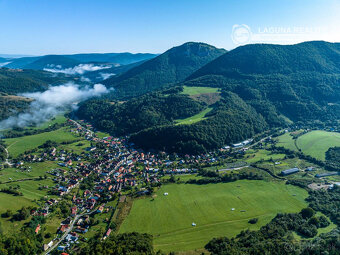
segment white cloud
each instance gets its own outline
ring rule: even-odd
[[[0,62],[0,67],[6,66],[7,65],[11,63],[12,62],[2,62],[1,64]]]
[[[49,89],[43,92],[28,93],[20,94],[23,96],[35,99],[30,105],[27,111],[21,113],[16,116],[12,116],[7,119],[0,122],[0,129],[6,129],[14,127],[24,127],[26,126],[40,124],[57,115],[68,110],[76,108],[78,103],[92,97],[97,97],[110,92],[103,84],[96,84],[92,87],[86,87],[82,88],[73,83],[68,83],[63,85],[50,87]]]
[[[103,80],[107,79],[112,76],[116,74],[113,73],[100,73],[100,76]]]
[[[44,68],[43,70],[55,73],[62,73],[72,75],[81,75],[87,72],[91,72],[100,70],[105,69],[111,68],[111,65],[103,65],[85,64],[80,64],[76,66],[75,67],[62,69],[63,68],[59,65],[55,66],[53,65],[49,65],[48,68]]]

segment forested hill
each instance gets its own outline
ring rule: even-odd
[[[218,49],[208,44],[189,42],[177,47],[175,47],[156,57],[118,76],[112,77],[103,82],[106,85],[115,88],[115,97],[130,97],[140,95],[160,88],[172,83],[183,81],[187,77],[195,71],[209,62],[226,52],[224,49]]]
[[[214,74],[228,76],[233,74],[254,75],[287,74],[305,72],[313,72],[331,74],[340,73],[340,43],[331,43],[320,41],[311,41],[293,45],[254,44],[239,47],[226,53],[195,72],[187,80],[202,76]]]
[[[62,74],[53,74],[48,72],[35,70],[26,70],[16,69],[0,68],[0,91],[9,94],[14,94],[28,92],[40,91],[46,89],[50,85],[55,85],[69,81],[73,80],[73,78],[66,76]]]
[[[193,96],[189,96],[181,92],[183,88],[177,87],[171,89],[150,93],[137,98],[132,99],[126,102],[111,102],[103,100],[92,100],[82,103],[77,112],[78,116],[89,121],[97,128],[108,132],[113,135],[117,135],[121,136],[131,134],[131,141],[135,143],[140,147],[147,149],[165,150],[171,152],[187,153],[194,154],[204,152],[208,150],[219,148],[227,144],[240,141],[250,137],[268,128],[267,122],[252,106],[248,105],[240,98],[236,94],[229,92],[223,92],[219,101],[208,106],[205,102]],[[210,110],[199,121],[188,124],[181,124],[179,120],[194,116],[206,110]],[[276,117],[270,115],[272,119]]]
[[[282,127],[288,123],[299,122],[312,124],[321,121],[326,125],[340,120],[340,44],[336,44],[324,42],[308,42],[289,46],[261,44],[239,47],[218,57],[195,72],[177,86],[189,88],[193,91],[201,91],[187,98],[179,95],[179,90],[170,97],[188,101],[184,105],[192,100],[211,98],[220,99],[212,105],[206,106],[199,116],[194,112],[199,112],[200,108],[188,112],[186,116],[199,121],[187,122],[180,126],[172,117],[164,118],[161,108],[180,106],[168,101],[164,101],[162,92],[147,94],[141,98],[129,100],[121,106],[116,106],[102,110],[99,103],[80,108],[84,112],[83,116],[94,123],[98,127],[103,127],[106,131],[123,134],[132,133],[131,140],[143,148],[191,153],[195,153],[213,149],[248,138],[270,127]],[[189,63],[198,63],[202,58],[198,56],[202,48],[212,48],[204,44],[189,43],[172,49],[165,53],[117,77],[108,80],[117,82],[112,84],[119,96],[131,96],[161,87],[171,81],[175,82],[186,78],[175,73],[180,70],[181,74],[191,69]],[[214,93],[205,93],[207,87],[218,88],[219,96]],[[133,114],[131,109],[135,109],[137,114]],[[178,87],[173,87],[174,92]]]
[[[50,66],[61,66],[64,68],[68,68],[73,67],[79,64],[80,64],[80,62],[71,58],[59,55],[48,55],[41,57],[33,62],[23,66],[23,69],[27,69],[42,70],[49,67]]]
[[[194,73],[187,79],[186,84],[193,86],[213,86],[226,89],[237,94],[244,100],[255,107],[272,109],[294,121],[323,120],[332,120],[340,118],[340,44],[315,41],[288,46],[259,44],[240,47],[233,50],[214,60]]]
[[[125,103],[104,101],[105,100],[92,100],[82,103],[77,111],[77,115],[82,118],[89,120],[98,128],[119,136],[128,135],[146,129],[163,125],[168,125],[173,123],[173,120],[189,117],[198,113],[204,109],[204,104],[193,100],[187,96],[178,94],[164,95],[160,93],[153,93],[132,99]]]

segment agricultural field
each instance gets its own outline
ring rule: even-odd
[[[59,143],[65,141],[70,141],[75,140],[78,138],[76,136],[71,133],[67,130],[67,127],[64,127],[50,132],[46,132],[34,135],[20,137],[14,138],[4,139],[6,145],[9,153],[12,157],[15,157],[24,152],[27,150],[33,149],[41,145],[47,141],[47,140],[51,140],[55,141]]]
[[[281,154],[273,153],[267,150],[256,150],[250,149],[252,150],[248,150],[245,156],[245,158],[244,160],[249,163],[254,163],[258,161],[269,161],[267,160],[279,161],[285,158],[285,154]]]
[[[278,137],[278,141],[277,146],[281,146],[286,148],[287,149],[294,151],[298,151],[298,149],[295,144],[295,140],[294,140],[292,135],[288,132]]]
[[[325,154],[328,149],[335,146],[340,146],[340,133],[323,131],[317,130],[319,131],[312,131],[307,133],[299,136],[295,141],[290,133],[286,133],[278,137],[278,141],[277,146],[282,146],[288,149],[296,151],[300,149],[304,153],[320,160],[325,160]]]
[[[61,124],[65,122],[66,122],[66,118],[62,115],[59,115],[50,120],[45,122],[40,125],[34,128],[37,129],[43,129],[47,128],[52,125],[57,124]]]
[[[312,131],[308,133],[301,136],[297,139],[297,144],[298,148],[302,150],[302,152],[306,154],[321,160],[325,160],[325,154],[327,150],[331,147],[338,146],[340,146],[340,133],[333,132],[319,131]]]
[[[296,212],[307,206],[305,200],[308,194],[305,190],[279,182],[253,181],[243,180],[237,182],[201,185],[187,184],[173,184],[163,185],[156,193],[153,198],[148,198],[135,200],[130,213],[119,229],[119,233],[135,231],[149,233],[154,236],[154,245],[156,250],[168,251],[185,251],[199,249],[214,237],[225,236],[231,237],[235,236],[243,229],[258,229],[263,225],[267,223],[279,212]],[[257,217],[259,221],[253,225],[248,223],[249,219]],[[167,192],[167,196],[162,195]],[[196,226],[191,225],[196,222]]]
[[[205,119],[207,118],[204,116],[212,110],[212,108],[206,108],[206,109],[197,114],[187,118],[183,119],[181,119],[175,120],[177,126],[178,125],[186,125],[195,123]]]
[[[219,90],[219,88],[207,87],[194,87],[184,86],[182,91],[181,94],[193,95],[209,93],[217,93]]]
[[[44,161],[46,162],[32,163],[27,163],[26,162],[25,167],[29,169],[25,170],[24,170],[17,168],[5,168],[0,171],[0,182],[13,181],[30,178],[34,178],[46,175],[46,171],[50,171],[52,169],[59,167],[56,162],[48,161]]]

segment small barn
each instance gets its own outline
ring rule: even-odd
[[[296,173],[300,171],[299,168],[290,168],[292,169],[283,170],[281,173],[282,176],[284,176]]]

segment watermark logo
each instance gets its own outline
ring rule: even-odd
[[[317,26],[315,27],[293,26],[283,27],[270,26],[266,26],[254,28],[251,29],[249,25],[243,24],[235,24],[232,28],[231,39],[235,45],[243,45],[251,43],[273,43],[288,44],[306,41],[319,40],[328,36],[326,35],[332,34],[331,29],[328,27]]]
[[[231,35],[233,42],[237,45],[242,45],[250,43],[252,38],[252,35],[250,27],[244,24],[240,25],[235,24],[232,29],[232,35]]]

